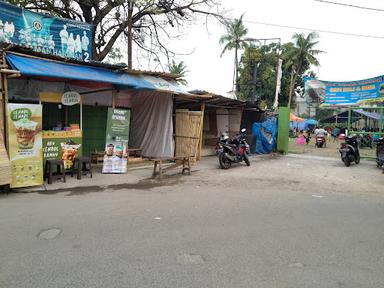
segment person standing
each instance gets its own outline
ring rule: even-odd
[[[63,29],[60,31],[59,35],[61,39],[61,51],[63,56],[65,56],[67,55],[68,43],[68,39],[69,35],[67,30],[67,26],[65,25],[63,25]]]

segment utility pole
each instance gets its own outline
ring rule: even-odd
[[[132,70],[132,18],[133,10],[134,0],[127,0],[128,2],[128,25],[127,29],[128,29],[127,33],[128,39],[128,60],[127,62],[129,71],[130,70]]]

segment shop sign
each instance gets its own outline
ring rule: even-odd
[[[323,103],[323,105],[333,105],[331,106],[340,105],[344,106],[359,105],[371,102],[382,102],[384,99],[384,75],[377,77],[358,81],[340,82],[336,82],[324,81],[312,78],[305,78],[305,92],[306,98],[312,101]]]
[[[81,131],[43,131],[43,154],[44,162],[47,160],[57,159],[58,160],[63,160],[65,169],[69,170],[72,169],[73,163],[75,158],[82,156],[82,136]]]
[[[92,53],[93,49],[92,45],[93,25],[86,23],[69,19],[58,18],[47,15],[36,13],[2,1],[0,1],[0,42],[24,46],[37,52],[85,61],[92,60]]]
[[[8,126],[8,133],[9,155],[11,163],[12,175],[11,187],[13,188],[33,186],[43,184],[42,132],[42,106],[37,104],[7,104]]]
[[[130,110],[120,109],[108,108],[108,114],[107,123],[105,155],[104,154],[103,168],[102,173],[126,173],[127,169],[128,149],[129,129],[130,121]]]
[[[78,92],[74,91],[68,91],[70,92],[66,92],[62,95],[61,102],[63,105],[70,106],[74,105],[79,104],[81,99],[81,95]]]

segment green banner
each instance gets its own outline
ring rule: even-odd
[[[77,157],[82,156],[82,135],[80,130],[78,131],[43,131],[43,155],[44,161],[54,159],[63,160],[65,169],[72,169],[74,159]]]
[[[127,169],[128,147],[129,132],[130,118],[130,110],[120,109],[108,108],[107,130],[106,133],[106,143],[104,159],[103,164],[103,173],[126,173]]]

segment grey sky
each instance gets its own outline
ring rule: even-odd
[[[310,32],[255,24],[250,21],[264,22],[317,29],[380,36],[384,37],[382,26],[384,13],[320,3],[312,0],[222,0],[222,6],[232,10],[232,16],[237,18],[244,12],[245,24],[249,31],[248,36],[256,38],[281,37],[283,42],[289,41],[294,32]],[[188,29],[182,40],[173,41],[169,44],[175,51],[195,51],[191,55],[179,56],[176,60],[183,60],[188,67],[189,73],[187,79],[191,88],[197,88],[219,93],[223,93],[231,89],[234,55],[232,50],[220,58],[222,48],[218,43],[220,37],[226,30],[218,24],[210,23],[207,28],[203,23],[199,23]],[[320,79],[332,81],[343,81],[364,79],[384,74],[384,60],[382,53],[384,46],[384,39],[374,39],[320,33],[320,44],[318,48],[327,52],[318,57],[322,66],[314,69]],[[339,2],[384,9],[384,1],[374,0],[334,0]]]

